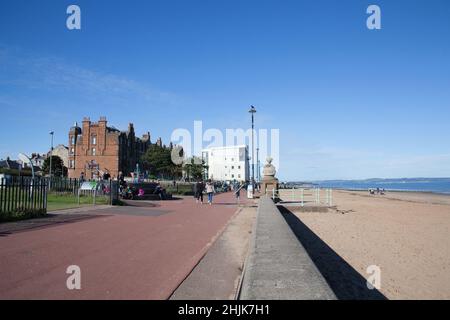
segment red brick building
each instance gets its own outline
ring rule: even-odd
[[[133,123],[130,123],[127,131],[121,131],[111,126],[107,126],[107,121],[105,117],[101,117],[97,123],[91,122],[89,118],[84,118],[81,128],[76,124],[69,130],[69,166],[68,170],[70,178],[79,178],[82,171],[87,179],[93,179],[107,171],[110,173],[111,177],[117,177],[120,171],[127,175],[134,171],[141,157],[147,150],[151,144],[149,132],[141,138],[136,138]]]

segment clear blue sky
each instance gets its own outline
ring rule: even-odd
[[[160,135],[166,143],[175,128],[193,128],[193,120],[202,120],[206,128],[249,128],[248,105],[257,106],[257,127],[279,128],[281,137],[280,178],[301,180],[384,177],[450,176],[450,2],[445,0],[373,1],[356,0],[337,1],[193,0],[127,1],[47,0],[43,1],[1,0],[0,5],[0,158],[16,157],[18,152],[42,152],[48,150],[50,129],[55,131],[55,143],[66,143],[69,126],[87,116],[94,120],[104,114],[115,127],[126,129],[128,122],[133,122],[138,133],[150,131],[154,139]],[[82,12],[82,31],[69,31],[66,27],[66,7],[71,4],[80,5]],[[382,30],[372,32],[366,28],[366,9],[369,4],[378,4],[382,11]]]

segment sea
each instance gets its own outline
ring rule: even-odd
[[[384,189],[388,191],[399,191],[422,192],[428,192],[444,194],[450,194],[450,178],[419,178],[409,179],[378,179],[356,180],[338,180],[316,181],[313,184],[322,188],[346,189],[349,190],[359,190],[378,189],[376,188]]]

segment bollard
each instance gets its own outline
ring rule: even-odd
[[[302,187],[301,192],[301,205],[303,208],[304,204],[304,190]]]

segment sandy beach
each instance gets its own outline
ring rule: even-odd
[[[366,192],[352,191],[334,191],[334,203],[337,209],[326,212],[301,212],[292,208],[288,208],[296,217],[304,235],[309,233],[311,237],[302,239],[314,257],[325,270],[325,275],[342,289],[342,298],[356,299],[362,292],[355,291],[356,281],[360,287],[368,276],[365,269],[372,264],[381,268],[381,286],[379,293],[387,299],[450,299],[450,196],[426,193],[392,192],[383,195],[370,195]],[[354,271],[360,275],[347,276]]]

